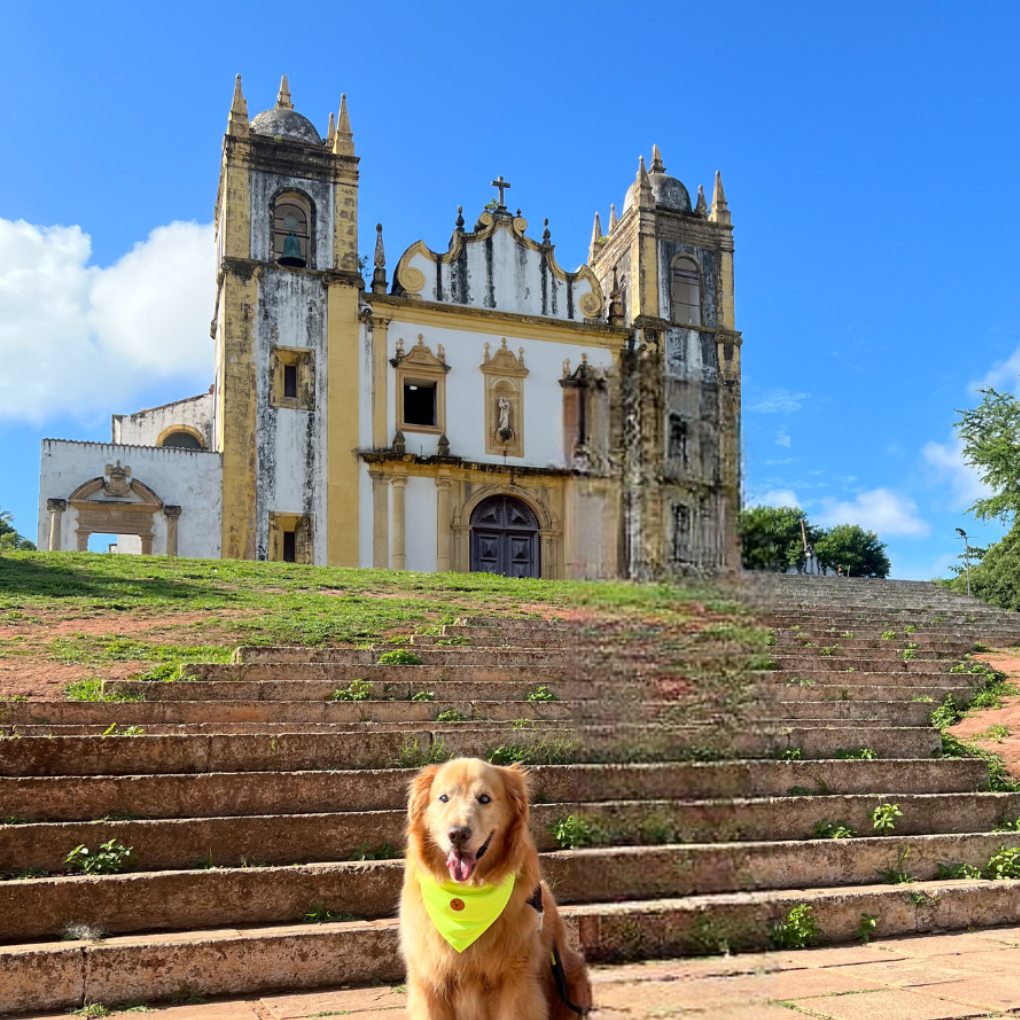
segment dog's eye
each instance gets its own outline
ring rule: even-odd
[[[439,797],[439,801],[443,803],[447,803],[449,800],[449,796],[445,794],[443,794]]]
[[[478,798],[480,803],[485,804],[490,803],[491,799],[488,795],[482,795]]]

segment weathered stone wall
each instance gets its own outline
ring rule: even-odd
[[[201,433],[206,451],[215,449],[213,422],[214,399],[212,392],[129,414],[112,415],[112,442],[126,445],[155,446],[163,433],[173,426],[183,426]]]

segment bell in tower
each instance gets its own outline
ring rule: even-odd
[[[285,240],[282,254],[278,261],[280,265],[295,267],[306,267],[306,260],[302,253],[300,239],[293,233],[289,233]]]

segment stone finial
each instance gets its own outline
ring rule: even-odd
[[[242,89],[241,75],[237,73],[236,77],[232,103],[228,120],[227,134],[244,137],[249,135],[249,125],[247,104]]]
[[[731,218],[724,190],[720,171],[716,171],[712,207],[709,219],[715,222],[727,224],[731,223]]]
[[[437,344],[436,355],[438,361],[445,364],[445,347],[441,344]]]
[[[385,257],[383,239],[383,229],[381,224],[377,224],[376,228],[377,234],[374,253],[374,269],[371,288],[373,293],[385,293],[387,288],[387,282],[385,268]]]
[[[326,141],[328,147],[332,148],[335,138],[335,119],[332,110],[329,114],[328,127]]]
[[[405,357],[405,353],[404,342],[403,338],[398,338],[396,348],[396,356],[397,360],[401,360]]]
[[[589,261],[592,261],[603,244],[603,237],[599,211],[596,211],[594,219],[593,230],[590,245]]]
[[[341,102],[336,124],[336,132],[333,147],[334,154],[343,155],[355,155],[355,150],[353,139],[353,134],[347,104],[345,92],[341,97]]]
[[[285,73],[282,77],[276,105],[278,109],[292,110],[294,109],[289,88],[288,77]]]
[[[619,284],[617,269],[614,266],[612,277],[609,310],[609,324],[613,326],[624,326],[624,317],[622,295]]]
[[[650,172],[655,173],[665,173],[666,171],[661,157],[661,153],[657,144],[653,144],[652,155],[652,160]]]
[[[562,364],[562,368],[563,378],[568,378],[570,374],[570,358],[564,360]]]
[[[703,186],[699,184],[697,201],[695,211],[703,216],[707,216],[708,212],[708,208]]]
[[[483,363],[486,363],[490,361],[490,344],[486,341],[484,344],[484,352]]]
[[[551,232],[549,228],[549,219],[545,217],[544,221],[543,240],[543,244],[548,245],[551,243]]]
[[[404,455],[406,452],[406,442],[405,437],[402,431],[397,430],[394,436],[392,447],[393,452],[399,455]]]
[[[463,205],[458,205],[457,213],[458,213],[455,224],[456,231],[463,232],[465,225],[465,220],[463,214]]]
[[[518,360],[521,366],[524,367],[524,350],[523,346],[518,348]]]
[[[616,208],[615,204],[611,204],[610,208],[609,231],[610,235],[615,229],[618,222]]]
[[[654,194],[652,190],[648,172],[646,168],[643,155],[639,156],[639,166],[637,174],[638,190],[638,208],[654,208]]]
[[[448,438],[444,432],[439,439],[437,447],[437,455],[440,457],[450,457],[450,444]]]

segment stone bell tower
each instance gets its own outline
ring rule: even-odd
[[[222,556],[231,558],[278,559],[357,566],[357,538],[358,300],[363,283],[357,266],[358,165],[345,95],[336,120],[331,112],[326,138],[293,107],[287,76],[283,77],[276,105],[250,120],[238,75],[224,141],[215,219],[218,270],[217,307],[211,330],[216,343],[215,439],[223,458]]]
[[[636,177],[626,194],[621,217],[612,205],[608,233],[604,235],[597,213],[588,261],[609,298],[609,323],[633,327],[633,339],[622,358],[615,419],[623,495],[624,555],[629,577],[648,578],[671,573],[718,573],[740,569],[737,522],[740,506],[740,334],[735,328],[732,224],[720,174],[716,174],[712,208],[708,207],[702,187],[693,206],[685,184],[667,173],[657,145],[649,169],[641,156]]]

